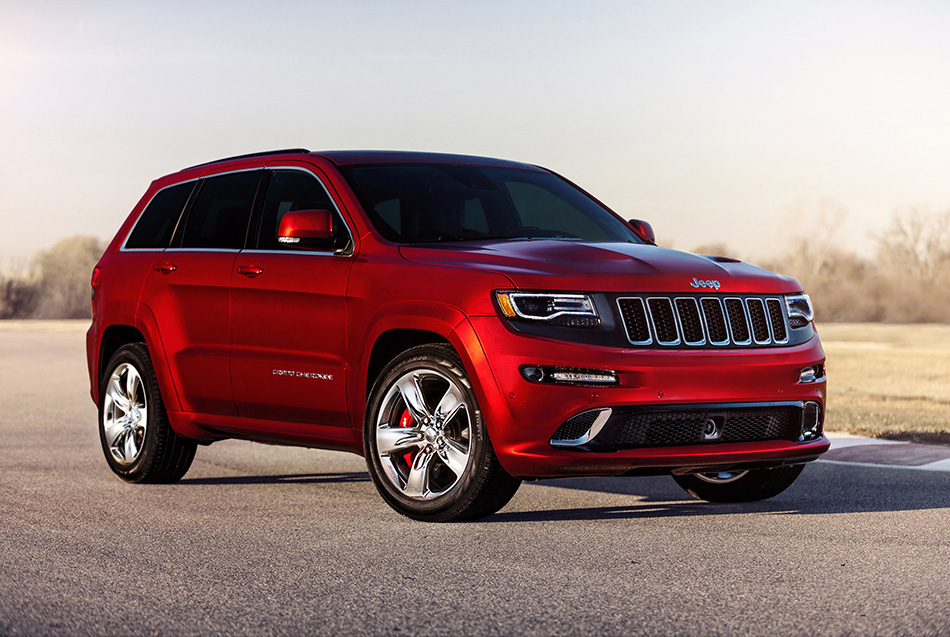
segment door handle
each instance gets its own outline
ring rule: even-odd
[[[239,266],[237,270],[238,273],[249,277],[254,277],[263,273],[263,269],[259,267],[255,266]]]
[[[168,274],[176,270],[177,266],[173,264],[169,263],[163,263],[155,266],[154,270],[163,274]]]

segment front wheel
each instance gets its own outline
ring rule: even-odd
[[[413,519],[436,522],[451,522],[477,519],[493,514],[507,504],[521,483],[502,468],[494,452],[471,386],[457,353],[448,345],[425,345],[408,350],[391,362],[382,373],[370,393],[364,430],[364,445],[369,472],[380,494],[393,509]]]
[[[180,479],[187,471],[195,456],[196,442],[177,436],[169,424],[147,348],[143,343],[131,343],[119,348],[109,361],[100,387],[99,410],[99,432],[103,451],[111,470],[123,480],[139,483],[171,483]]]
[[[797,478],[805,466],[803,464],[771,469],[761,469],[678,475],[673,475],[674,480],[685,490],[696,498],[717,503],[747,502],[766,499],[777,495],[789,487]]]

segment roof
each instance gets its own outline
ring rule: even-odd
[[[311,153],[324,157],[338,165],[375,164],[462,164],[539,170],[537,166],[523,163],[500,159],[466,155],[408,151],[352,150],[338,150],[336,151],[322,151]]]
[[[325,158],[339,166],[369,164],[451,164],[474,165],[539,170],[537,166],[523,163],[493,158],[455,154],[408,151],[376,150],[355,150],[311,151],[301,148],[257,152],[223,158],[191,166],[182,170],[205,167],[230,161],[279,155],[315,155]]]

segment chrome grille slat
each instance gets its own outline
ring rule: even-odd
[[[737,345],[746,345],[751,344],[751,338],[749,330],[749,323],[744,304],[741,298],[726,298],[724,302],[728,318],[728,322],[732,342]]]
[[[769,298],[766,302],[769,314],[774,340],[777,344],[783,344],[788,342],[788,330],[786,322],[785,306],[781,299]]]
[[[705,332],[696,299],[689,297],[681,297],[675,299],[675,304],[684,342],[688,345],[697,346],[704,345],[706,341]]]
[[[617,298],[617,302],[629,342],[635,345],[690,348],[731,346],[738,347],[778,346],[789,343],[789,330],[782,298],[751,295],[720,297],[711,296],[701,297],[670,295],[643,295]]]
[[[730,341],[728,329],[726,325],[723,306],[719,298],[712,297],[706,297],[701,300],[705,322],[709,336],[709,342],[714,345],[728,345]]]
[[[680,344],[679,330],[671,299],[663,297],[651,297],[647,299],[650,318],[658,344],[672,346]]]
[[[624,298],[618,300],[618,305],[627,335],[628,340],[635,345],[649,345],[653,343],[652,339],[645,305],[643,299],[639,298]]]
[[[746,298],[746,307],[750,321],[751,334],[756,344],[769,344],[771,341],[771,330],[769,326],[764,304],[762,300],[758,298]]]

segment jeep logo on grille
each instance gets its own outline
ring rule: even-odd
[[[716,280],[698,280],[695,276],[690,284],[691,287],[696,288],[712,288],[717,290],[721,287],[720,281]]]

